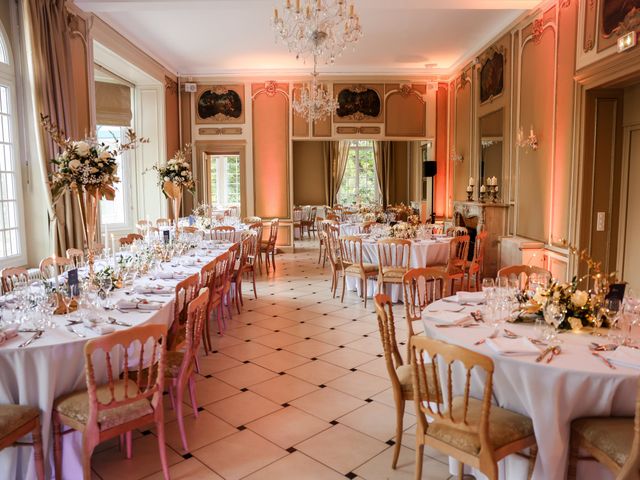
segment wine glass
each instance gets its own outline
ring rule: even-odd
[[[110,294],[113,287],[113,281],[111,275],[107,274],[101,278],[101,287],[104,293],[104,307],[108,309],[110,308]]]
[[[61,288],[60,291],[60,295],[65,306],[65,320],[68,324],[70,321],[70,307],[73,301],[73,293],[70,288]]]
[[[558,329],[564,320],[566,315],[566,307],[558,302],[556,301],[548,301],[543,310],[544,319],[548,325],[553,326],[553,329],[549,331],[549,341],[554,344],[558,339]]]

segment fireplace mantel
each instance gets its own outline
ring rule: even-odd
[[[455,223],[471,228],[475,228],[477,232],[484,230],[488,233],[484,256],[483,275],[487,277],[495,277],[499,268],[499,239],[508,234],[507,229],[508,211],[509,205],[500,203],[464,201],[456,201],[454,204],[454,219]]]

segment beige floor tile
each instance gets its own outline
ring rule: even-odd
[[[343,324],[337,327],[336,330],[349,332],[358,335],[370,335],[378,332],[378,328],[377,324],[369,323],[364,321],[356,320],[355,322],[353,321]]]
[[[238,389],[216,378],[209,378],[196,383],[196,396],[198,406],[203,406],[220,400],[239,393]],[[184,398],[184,403],[191,405],[188,393]],[[168,397],[164,401],[169,402]]]
[[[94,454],[92,458],[92,467],[99,476],[104,480],[130,480],[139,479],[161,471],[162,469],[159,454],[157,437],[153,434],[145,435],[133,440],[133,455],[131,459],[126,459],[121,451],[116,447]],[[176,464],[181,461],[182,457],[172,449],[166,448],[168,465]]]
[[[313,339],[309,339],[283,347],[283,349],[309,358],[317,358],[318,356],[337,349],[339,347],[322,342]]]
[[[227,422],[236,427],[243,425],[282,408],[280,405],[273,402],[250,391],[246,391],[234,396],[206,406],[205,409]]]
[[[252,324],[260,327],[272,330],[279,330],[291,326],[298,324],[296,321],[278,316],[276,317],[268,317],[262,320],[258,321]]]
[[[212,331],[211,334],[212,350],[214,351],[221,350],[225,348],[243,343],[243,341],[235,337],[226,335],[221,335],[223,336],[217,334]]]
[[[276,304],[277,305],[270,305],[265,307],[259,308],[254,311],[261,313],[272,316],[279,315],[292,311],[292,308],[288,306],[284,306]]]
[[[350,320],[357,319],[363,316],[365,314],[359,310],[361,309],[355,309],[351,307],[345,307],[345,305],[342,305],[342,308],[331,312],[329,316],[342,318],[346,320]]]
[[[248,387],[255,384],[260,383],[276,376],[277,374],[267,369],[252,363],[248,363],[218,373],[215,377],[239,389]]]
[[[341,306],[333,304],[322,302],[324,303],[317,303],[314,305],[306,306],[303,310],[314,312],[322,314],[328,314],[335,311],[344,309]]]
[[[205,410],[200,411],[197,418],[192,415],[186,415],[184,418],[185,429],[189,450],[193,451],[238,431],[237,429]],[[166,424],[165,428],[165,432],[167,444],[176,451],[180,453],[184,453],[177,420]]]
[[[195,479],[202,480],[225,480],[195,458],[190,458],[170,467],[169,472],[172,480],[191,480]],[[159,472],[144,479],[145,480],[164,480],[162,472]]]
[[[252,362],[277,373],[283,372],[283,371],[309,362],[309,359],[285,350],[281,350],[268,355],[262,356],[255,359]]]
[[[243,363],[236,359],[220,353],[210,354],[208,355],[199,355],[198,361],[200,368],[200,374],[205,375],[214,374],[221,371],[238,366]]]
[[[309,320],[305,323],[307,323],[319,326],[326,328],[333,328],[350,322],[351,320],[336,316],[332,313],[327,315],[321,315]]]
[[[295,343],[300,342],[300,337],[283,332],[278,332],[256,338],[254,341],[273,348],[281,348],[287,345]]]
[[[370,398],[374,395],[390,387],[390,381],[386,379],[360,371],[355,371],[327,383],[327,385],[335,389],[359,398],[364,399]]]
[[[396,409],[374,401],[337,419],[337,421],[354,429],[355,430],[373,437],[381,441],[385,442],[391,439],[395,440],[396,420]],[[406,428],[415,425],[415,417],[405,413],[403,416],[403,427]]]
[[[324,333],[317,335],[313,337],[314,339],[338,346],[342,346],[363,338],[362,336],[343,331],[337,330],[330,330]]]
[[[374,360],[370,362],[363,364],[358,367],[358,370],[378,376],[382,378],[389,378],[389,376],[386,364],[386,359],[379,357]]]
[[[386,444],[342,425],[337,425],[297,445],[296,448],[305,454],[343,474],[347,474],[387,448]]]
[[[329,329],[320,326],[306,323],[285,328],[286,329],[281,330],[284,332],[304,338],[313,337],[325,332]]]
[[[309,311],[300,309],[301,310],[297,310],[297,309],[280,315],[278,316],[283,318],[298,322],[303,321],[308,322],[312,319],[322,316],[322,313],[314,312]],[[304,306],[308,305],[308,301],[299,300],[298,304]],[[300,308],[299,306],[295,308]]]
[[[297,377],[316,385],[326,384],[328,382],[350,373],[348,370],[329,363],[318,360],[287,370],[286,372]]]
[[[279,376],[248,388],[262,396],[279,404],[283,404],[319,389],[318,387],[295,377],[291,375],[279,375]]]
[[[227,335],[233,336],[241,340],[246,340],[251,339],[272,333],[272,331],[268,329],[257,326],[252,324],[253,325],[245,325],[237,328],[229,329],[224,333]]]
[[[376,338],[369,337],[367,338],[362,338],[358,340],[354,341],[349,344],[349,348],[351,348],[362,351],[366,353],[375,354],[383,354],[383,348],[380,340]]]
[[[296,452],[283,458],[260,470],[248,476],[243,480],[344,480],[344,476],[299,452]]]
[[[234,480],[242,478],[287,455],[286,451],[249,430],[244,430],[219,441],[197,450],[193,453],[196,458],[227,480]]]
[[[259,343],[251,341],[252,342],[244,342],[221,350],[222,353],[242,362],[264,355],[275,352],[275,350]]]
[[[279,446],[285,449],[297,444],[330,427],[331,424],[294,407],[290,406],[282,409],[248,424],[247,427],[262,436]]]
[[[331,352],[322,355],[318,358],[338,366],[349,369],[357,367],[362,364],[369,362],[375,359],[377,357],[346,347],[344,348],[340,348]]]
[[[365,480],[413,480],[415,477],[415,454],[413,450],[402,448],[399,457],[397,467],[394,471],[391,467],[393,456],[393,446],[373,458],[353,471]],[[450,476],[447,466],[435,460],[425,456],[423,460],[422,480],[447,480]]]
[[[332,421],[366,404],[365,402],[352,396],[343,393],[328,387],[315,391],[290,402],[291,405],[315,416],[327,421]]]

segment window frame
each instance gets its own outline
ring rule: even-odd
[[[213,153],[209,155],[209,173],[208,178],[209,200],[213,204],[227,207],[230,206],[234,206],[241,207],[242,197],[241,163],[242,159],[240,154],[233,153]],[[228,157],[237,157],[238,177],[238,196],[240,197],[240,201],[235,203],[224,202],[220,201],[221,199],[228,198],[228,192],[226,178],[227,173],[225,166]],[[216,178],[216,203],[213,202],[213,193],[211,189],[212,171],[215,160]]]
[[[360,152],[363,151],[371,151],[374,156],[375,154],[374,140],[355,140],[349,140],[349,144],[348,155],[350,156],[352,151],[354,152],[355,162],[354,191],[357,197],[360,190],[360,178],[362,170],[361,171]],[[377,178],[377,174],[375,171],[375,162],[374,164],[374,179],[375,199],[375,203],[380,203],[382,198]],[[340,193],[345,183],[345,178],[343,178],[342,183],[338,192],[337,197],[338,203],[343,203],[340,197]],[[362,141],[368,142],[368,145],[359,145]]]
[[[6,53],[8,63],[0,62],[0,83],[8,88],[9,114],[10,120],[12,157],[15,186],[17,228],[19,237],[19,254],[0,258],[0,268],[27,265],[26,226],[24,216],[24,200],[22,180],[22,166],[20,162],[22,150],[19,126],[18,94],[17,90],[15,64],[8,35],[2,22],[0,20],[0,40]]]

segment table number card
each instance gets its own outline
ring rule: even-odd
[[[622,305],[626,288],[626,283],[616,283],[609,286],[609,290],[605,298],[608,300],[613,300],[618,302]]]
[[[168,230],[163,230],[163,237],[165,245],[170,243],[170,231]]]
[[[67,271],[68,279],[68,285],[69,291],[71,296],[75,297],[79,295],[79,287],[78,268]]]

